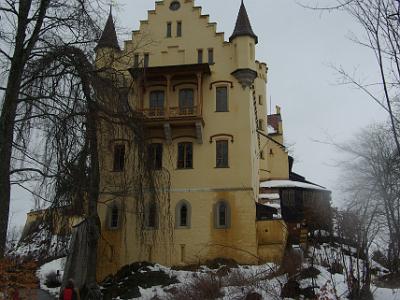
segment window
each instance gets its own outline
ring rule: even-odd
[[[263,96],[259,95],[259,105],[263,105],[263,102],[262,97]]]
[[[214,210],[215,216],[215,227],[218,229],[225,229],[230,227],[230,209],[229,204],[224,201],[219,201],[216,205]]]
[[[226,226],[227,224],[227,209],[225,203],[221,203],[219,206],[218,215],[218,226]]]
[[[139,54],[135,54],[134,57],[134,67],[138,67],[139,65]]]
[[[226,86],[224,87],[217,87],[216,90],[216,111],[219,112],[227,112],[228,110],[228,90]]]
[[[177,37],[181,37],[182,35],[182,23],[183,22],[179,21],[177,23]]]
[[[229,167],[228,164],[228,141],[226,140],[221,140],[216,142],[216,167],[219,168],[225,168]]]
[[[198,49],[198,64],[202,64],[203,62],[203,49]]]
[[[115,229],[118,228],[119,224],[119,210],[117,205],[115,204],[114,203],[111,209],[110,223],[110,227],[111,229]]]
[[[193,89],[181,89],[179,93],[179,107],[180,115],[190,115],[194,114],[194,94]]]
[[[176,221],[176,228],[189,228],[190,226],[191,212],[191,208],[190,203],[185,200],[182,200],[177,204],[175,213]]]
[[[210,64],[214,64],[214,52],[212,48],[211,48],[209,49],[208,50],[208,63]]]
[[[263,130],[263,120],[259,119],[261,120],[258,120],[258,128],[259,130]]]
[[[145,68],[149,66],[149,55],[150,54],[146,53],[144,55],[144,66]]]
[[[260,151],[259,158],[260,156],[260,159],[264,160],[265,159],[264,156],[264,151]]]
[[[165,95],[164,91],[163,91],[157,90],[159,91],[154,91],[150,92],[150,116],[163,116],[164,114],[164,101]]]
[[[188,142],[178,143],[178,163],[177,165],[178,169],[188,169],[193,168],[193,144]]]
[[[171,2],[170,6],[170,10],[175,11],[179,9],[180,7],[180,3],[178,1],[174,1],[172,2]]]
[[[172,23],[170,22],[167,23],[167,28],[166,37],[168,37],[168,38],[172,36]]]
[[[156,228],[157,224],[157,206],[155,202],[153,200],[152,202],[148,204],[146,211],[145,219],[145,223],[147,228]]]
[[[125,158],[125,145],[115,145],[114,148],[114,154],[113,171],[116,172],[121,172],[124,170]]]
[[[160,143],[155,143],[148,145],[148,159],[149,167],[154,170],[161,170],[162,168],[162,163],[163,145]]]
[[[188,210],[186,205],[185,204],[181,206],[180,211],[180,226],[187,226],[187,216]]]

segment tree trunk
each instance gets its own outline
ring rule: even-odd
[[[0,118],[0,189],[0,258],[4,257],[7,238],[7,234],[9,214],[11,190],[10,181],[10,168],[14,134],[14,123],[17,107],[18,98],[22,75],[23,65],[18,60],[14,60],[8,80],[4,101]]]
[[[27,32],[27,26],[32,20],[29,19],[29,14],[33,0],[19,1],[17,26],[15,40],[14,52],[12,56],[10,69],[0,119],[0,200],[0,258],[4,257],[6,244],[11,193],[10,179],[11,159],[13,146],[15,118],[16,114],[23,73],[29,56],[38,39],[40,30],[49,4],[49,0],[41,0],[40,7],[35,25],[30,39],[26,42]]]
[[[99,166],[98,151],[97,128],[97,113],[93,103],[90,100],[88,105],[89,109],[87,120],[87,131],[89,143],[90,166],[89,179],[88,210],[88,245],[90,250],[88,257],[88,264],[86,284],[86,289],[88,293],[85,299],[97,300],[101,299],[101,293],[97,284],[96,275],[98,240],[100,236],[100,222],[97,210],[97,206],[99,195],[100,181]]]

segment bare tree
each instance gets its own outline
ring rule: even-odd
[[[347,196],[347,205],[349,210],[359,218],[359,240],[361,245],[368,250],[373,242],[384,241],[386,255],[389,261],[390,271],[394,273],[400,273],[400,160],[390,126],[382,125],[374,125],[362,131],[354,140],[347,144],[337,146],[340,150],[345,152],[349,157],[342,165],[343,174],[342,183]],[[349,226],[353,228],[358,226]]]
[[[379,79],[377,82],[367,82],[359,80],[342,67],[335,68],[343,78],[343,83],[353,85],[360,89],[388,113],[390,120],[391,130],[398,153],[400,153],[399,130],[399,120],[396,116],[397,113],[400,93],[400,2],[397,0],[329,0],[322,3],[316,0],[310,0],[306,6],[309,8],[320,10],[341,10],[350,14],[361,27],[366,35],[361,37],[354,36],[353,39],[357,44],[370,49],[376,59],[377,66],[376,73]]]
[[[20,111],[21,104],[25,101],[41,101],[45,99],[30,97],[25,87],[29,85],[33,74],[29,74],[29,65],[35,60],[44,55],[55,45],[59,46],[64,44],[78,46],[83,49],[88,48],[98,35],[98,28],[96,24],[101,12],[101,1],[97,0],[80,1],[46,0],[7,0],[2,2],[0,9],[0,61],[3,70],[0,89],[3,93],[1,104],[0,127],[0,155],[1,159],[0,164],[0,219],[0,257],[4,256],[10,202],[11,184],[21,182],[17,180],[11,180],[12,176],[26,174],[30,177],[34,174],[41,176],[54,176],[48,168],[45,173],[39,168],[32,166],[36,164],[44,164],[31,156],[26,151],[29,143],[30,121],[35,118],[40,118],[40,115],[28,115],[27,111]],[[22,158],[27,158],[32,164],[27,167],[21,167]],[[29,180],[25,177],[24,182]],[[25,89],[25,94],[21,92]]]

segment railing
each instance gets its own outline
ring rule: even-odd
[[[170,117],[185,117],[185,116],[189,117],[196,116],[197,114],[197,106],[192,106],[188,107],[171,107],[170,110]]]
[[[152,108],[148,109],[143,109],[142,111],[145,116],[145,117],[150,118],[164,118],[165,116],[165,112],[164,108]]]
[[[192,106],[188,107],[171,107],[169,110],[169,117],[171,118],[192,117],[196,116],[198,111],[198,107],[196,106]],[[166,110],[163,108],[151,108],[147,109],[143,109],[142,111],[145,116],[146,117],[152,119],[161,119],[166,118]]]

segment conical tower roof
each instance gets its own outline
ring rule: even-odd
[[[258,41],[258,36],[254,33],[252,28],[250,22],[243,0],[242,0],[235,27],[234,31],[229,40],[231,41],[235,38],[241,36],[249,36],[254,38],[257,45]]]
[[[110,7],[110,12],[104,29],[96,47],[96,50],[102,48],[113,48],[119,50],[120,50],[117,37],[114,21],[113,20],[111,8]]]

